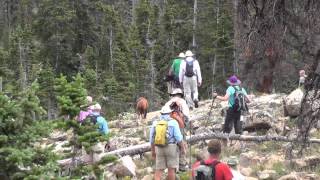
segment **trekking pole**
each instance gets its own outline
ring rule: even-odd
[[[206,128],[208,126],[210,117],[212,113],[214,102],[216,98],[217,97],[213,97],[212,95],[212,100],[211,104],[210,109],[207,115],[207,119],[205,125]],[[215,92],[217,91],[213,91],[212,94]]]

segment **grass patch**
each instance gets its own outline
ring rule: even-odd
[[[288,172],[285,166],[282,162],[276,162],[278,163],[274,163],[273,166],[272,170],[275,170],[278,177],[280,177],[286,175]]]

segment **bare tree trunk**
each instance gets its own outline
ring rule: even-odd
[[[194,0],[193,16],[193,30],[192,43],[192,47],[195,48],[196,48],[196,34],[195,36],[196,30],[197,14],[197,0]]]
[[[22,46],[21,41],[19,38],[18,46],[19,50],[19,54],[20,68],[20,74],[21,86],[23,90],[26,88],[27,84],[27,77],[26,66],[25,68],[26,64],[25,55],[24,50],[26,49]]]
[[[0,77],[0,92],[4,91],[3,90],[3,80],[1,75]]]
[[[238,65],[239,59],[239,52],[238,52],[240,48],[238,42],[239,44],[239,25],[238,20],[239,22],[238,9],[238,0],[233,0],[233,18],[234,24],[233,22],[234,36],[234,47],[233,51],[234,61],[234,72],[235,74],[239,74],[239,69]]]
[[[112,74],[114,72],[114,68],[113,53],[113,48],[112,50],[113,46],[113,28],[114,27],[110,26],[109,37],[109,50],[110,56],[111,70]]]

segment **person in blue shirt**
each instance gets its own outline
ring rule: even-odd
[[[167,140],[168,144],[164,146],[157,146],[154,144],[155,130],[156,126],[159,121],[154,121],[150,129],[150,140],[152,155],[156,162],[155,180],[160,180],[162,176],[164,169],[168,168],[168,180],[174,180],[175,178],[176,169],[179,168],[179,148],[181,153],[185,154],[185,146],[183,142],[183,138],[177,121],[171,118],[170,115],[173,111],[169,106],[164,106],[161,110],[160,120],[164,120],[168,121],[168,125],[167,129],[168,135]]]
[[[100,113],[101,109],[100,103],[99,105],[98,103],[96,104],[91,108],[93,108],[92,110],[92,114],[91,112],[90,116],[93,116],[94,122],[92,123],[97,124],[98,124],[98,130],[101,134],[106,135],[108,134],[109,130],[107,122],[104,117],[102,117]]]
[[[234,95],[236,91],[236,89],[242,91],[246,98],[247,102],[249,102],[249,98],[247,97],[247,93],[245,89],[240,87],[241,81],[234,75],[227,80],[228,85],[230,86],[227,88],[225,96],[218,96],[217,93],[213,93],[213,96],[222,101],[228,101],[228,108],[225,119],[223,131],[225,133],[230,133],[234,125],[236,135],[237,134],[241,134],[242,132],[242,125],[240,121],[241,113],[241,111],[234,110],[233,105],[234,107],[235,102]]]

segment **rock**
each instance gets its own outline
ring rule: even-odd
[[[248,151],[250,152],[242,153],[240,154],[239,163],[240,166],[244,168],[251,167],[258,165],[260,162],[260,160],[256,153],[252,151]]]
[[[63,147],[69,143],[68,141],[57,141],[59,142],[55,142],[54,145],[55,146],[53,150],[53,152],[58,153],[64,153],[66,151],[71,151],[71,147]]]
[[[299,169],[303,169],[315,167],[320,165],[320,157],[318,156],[309,156],[311,157],[306,157],[302,159],[293,159],[291,162],[291,164],[295,167]]]
[[[93,157],[92,161],[95,162],[93,163],[100,161],[102,157],[102,153],[104,152],[104,147],[105,147],[104,143],[98,142],[100,143],[98,143],[93,146],[92,145]]]
[[[54,130],[56,131],[53,131],[49,136],[51,137],[49,138],[55,141],[63,141],[67,140],[67,136],[68,136],[67,132],[65,132]]]
[[[104,174],[104,180],[117,180],[117,179],[116,175],[109,171],[105,171]]]
[[[145,176],[140,180],[153,180],[153,176],[151,175],[147,175]]]
[[[257,178],[253,177],[245,177],[246,180],[259,180]]]
[[[299,180],[299,178],[297,174],[295,173],[297,172],[291,172],[290,174],[280,177],[279,180]]]
[[[122,164],[117,164],[113,169],[113,173],[118,177],[123,177],[128,176],[132,177],[136,176],[136,166],[131,157],[129,156],[125,156],[120,159],[121,163]]]
[[[271,180],[275,179],[276,173],[276,171],[272,170],[263,170],[265,171],[261,171],[257,173],[259,180]]]
[[[303,98],[303,91],[299,88],[291,92],[286,98],[285,96],[284,101],[285,111],[286,111],[288,116],[295,117],[299,115],[300,113],[301,102]]]
[[[253,171],[252,169],[248,167],[249,168],[241,168],[240,170],[241,174],[245,175],[243,176],[248,176],[252,175]]]
[[[245,122],[244,123],[243,130],[251,132],[254,131],[263,129],[268,130],[272,127],[273,127],[273,117],[269,112],[265,111],[257,111],[250,114],[252,115],[247,117]]]

